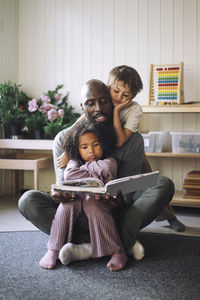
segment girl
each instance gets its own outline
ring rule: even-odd
[[[82,253],[79,253],[79,259],[86,259],[92,257],[97,257],[113,255],[107,265],[108,269],[112,271],[120,270],[125,266],[127,259],[124,248],[121,241],[113,218],[111,213],[111,209],[100,199],[98,200],[90,194],[84,193],[80,193],[78,197],[74,198],[74,201],[62,203],[59,204],[54,220],[53,219],[48,246],[48,250],[44,257],[40,260],[40,267],[47,269],[52,269],[56,264],[58,257],[65,266],[72,260],[66,248],[71,244],[75,224],[87,229],[89,228],[91,243],[82,245]],[[65,180],[89,177],[96,177],[100,179],[105,183],[110,180],[115,179],[117,174],[117,163],[115,159],[109,156],[115,144],[115,135],[107,126],[100,124],[93,124],[86,120],[77,123],[70,131],[66,139],[64,148],[67,153],[70,160],[65,170],[64,175]],[[72,251],[74,256],[77,248]],[[64,245],[65,241],[68,244]],[[84,246],[87,251],[84,251]]]

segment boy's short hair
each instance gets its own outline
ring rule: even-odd
[[[137,71],[133,68],[129,66],[123,65],[120,66],[115,67],[110,71],[108,81],[108,86],[110,86],[117,81],[122,81],[129,86],[134,98],[143,88],[143,84],[140,76]]]

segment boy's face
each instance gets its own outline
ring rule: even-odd
[[[91,133],[86,133],[80,136],[79,139],[79,152],[82,159],[86,162],[96,161],[102,158],[103,154],[102,146],[97,137],[93,132],[89,132]]]
[[[118,81],[116,80],[109,88],[112,99],[113,106],[115,107],[127,101],[129,101],[133,99],[133,94],[128,84],[124,84],[124,82],[122,81]]]
[[[111,118],[112,114],[112,103],[111,98],[107,89],[107,87],[94,86],[90,86],[86,85],[82,90],[82,101],[81,106],[86,116],[86,118],[92,121],[101,122],[106,122]]]

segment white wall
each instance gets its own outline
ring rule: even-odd
[[[18,5],[18,0],[0,0],[0,81],[1,83],[5,81],[10,80],[17,83],[18,77]]]
[[[200,51],[200,0],[27,0],[19,0],[19,71],[18,82],[22,83],[26,89],[36,95],[55,87],[59,83],[65,83],[65,89],[70,92],[70,102],[79,109],[80,95],[80,87],[87,79],[96,78],[106,81],[110,69],[114,66],[121,64],[127,64],[136,68],[140,73],[144,83],[144,90],[138,97],[138,101],[142,104],[148,104],[148,87],[149,67],[150,63],[158,64],[177,63],[184,60],[185,72],[185,101],[199,101],[200,95]]]
[[[10,80],[15,83],[18,81],[18,9],[19,3],[18,5],[18,0],[0,0],[0,83]],[[11,172],[9,171],[0,170],[0,194],[5,193],[10,191],[11,177]],[[0,138],[1,136],[2,130],[0,127]]]
[[[0,81],[11,79],[23,85],[24,90],[35,96],[52,88],[61,83],[65,84],[65,91],[70,91],[70,103],[79,110],[81,85],[88,79],[97,78],[106,81],[110,69],[114,66],[121,64],[129,64],[138,70],[144,83],[144,89],[137,98],[140,104],[148,104],[148,89],[149,67],[150,63],[161,64],[184,62],[185,92],[185,102],[200,101],[200,0],[0,0]],[[200,130],[200,118],[198,114],[181,115],[183,114],[165,115],[156,114],[151,116],[144,116],[141,129],[148,130]],[[177,160],[164,159],[163,163],[157,162],[162,172],[174,179],[177,186],[181,188],[183,179],[187,170],[199,167],[199,160]],[[32,181],[28,179],[28,188]]]

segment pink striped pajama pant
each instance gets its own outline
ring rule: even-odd
[[[71,202],[60,203],[57,209],[51,228],[50,237],[48,243],[48,249],[55,250],[60,250],[64,244],[72,241],[73,229],[79,217],[83,214],[87,217],[91,243],[92,249],[92,257],[98,257],[111,255],[115,253],[119,253],[124,252],[124,248],[121,241],[113,216],[112,216],[109,208],[103,203],[99,200],[95,200],[94,198],[89,198],[87,195],[85,199],[76,200]]]

